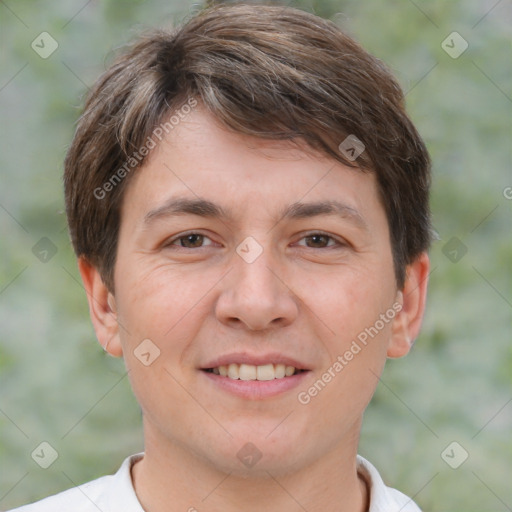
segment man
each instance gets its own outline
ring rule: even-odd
[[[391,512],[419,510],[409,497],[385,486],[374,466],[356,454],[363,415],[387,358],[406,355],[418,333],[424,310],[429,266],[430,222],[428,202],[430,164],[426,148],[404,110],[402,91],[385,67],[330,22],[291,8],[236,5],[205,9],[176,31],[157,31],[144,35],[109,68],[91,90],[65,163],[65,190],[69,226],[98,341],[110,355],[123,357],[143,415],[145,452],[126,459],[119,472],[24,507],[20,511],[268,511]]]

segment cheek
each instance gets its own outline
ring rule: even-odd
[[[351,271],[330,282],[329,293],[331,300],[325,295],[320,311],[326,312],[325,321],[335,333],[329,339],[330,362],[326,369],[325,380],[329,380],[329,389],[324,397],[329,403],[339,403],[338,413],[355,408],[364,409],[372,396],[378,382],[378,378],[386,361],[386,352],[392,329],[393,320],[396,313],[392,306],[395,296],[394,276],[389,270],[377,267],[371,272],[368,268],[357,271]]]
[[[128,370],[133,390],[145,414],[152,415],[151,411],[157,410],[163,406],[161,402],[172,396],[172,408],[177,411],[181,405],[187,406],[187,393],[180,393],[176,381],[183,382],[183,359],[187,357],[188,350],[200,329],[207,304],[203,282],[210,280],[198,278],[197,274],[189,279],[185,273],[175,269],[154,268],[145,272],[137,272],[136,266],[132,266],[125,280],[116,285],[116,293],[120,298],[118,305],[119,321],[122,326],[121,339],[125,364]],[[119,265],[119,275],[123,275],[124,267]],[[162,397],[162,389],[166,391]],[[178,389],[177,394],[173,390]]]
[[[354,339],[366,328],[373,326],[379,319],[381,315],[391,308],[395,294],[394,282],[383,269],[366,267],[359,269],[350,269],[338,270],[322,280],[322,287],[319,281],[306,302],[316,315],[325,322],[332,334],[342,345]],[[379,330],[388,331],[388,323]]]
[[[314,312],[332,332],[321,338],[329,354],[324,367],[319,371],[316,379],[309,388],[301,390],[305,393],[302,398],[310,401],[311,410],[316,410],[323,426],[329,424],[334,428],[349,428],[353,419],[361,415],[373,395],[386,360],[386,353],[391,331],[394,312],[392,308],[393,298],[393,288],[382,280],[371,279],[367,273],[365,278],[357,273],[347,274],[331,281],[325,294],[318,293],[312,298],[315,302]]]
[[[193,272],[179,268],[146,266],[138,271],[136,267],[132,267],[130,272],[126,272],[127,279],[116,288],[122,298],[119,304],[120,321],[125,323],[128,331],[135,334],[163,340],[173,336],[182,329],[183,320],[201,313],[201,304],[206,292],[215,284],[216,280],[208,278],[204,273]],[[122,276],[122,265],[119,272]]]

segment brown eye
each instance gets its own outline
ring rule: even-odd
[[[306,242],[304,245],[310,248],[324,248],[339,244],[334,238],[328,235],[320,233],[309,235],[303,238]]]
[[[202,245],[203,239],[203,235],[193,234],[192,235],[188,235],[180,239],[182,247],[186,247],[191,248],[199,247]]]
[[[202,247],[204,245],[210,245],[210,243],[205,243],[205,241],[209,241],[210,239],[204,235],[197,233],[191,233],[177,238],[169,245],[177,245],[181,247],[190,249]]]

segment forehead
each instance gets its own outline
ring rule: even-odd
[[[370,209],[380,208],[374,174],[346,166],[314,150],[299,140],[287,141],[260,139],[229,131],[209,114],[197,108],[172,128],[151,152],[145,163],[130,180],[123,203],[122,218],[137,212],[139,218],[147,220],[158,215],[158,211],[181,198],[196,202],[196,214],[199,199],[204,202],[202,206],[214,210],[217,217],[244,217],[269,215],[275,217],[289,213],[297,204],[327,202],[340,213],[343,208],[363,225]]]

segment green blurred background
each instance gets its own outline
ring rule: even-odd
[[[392,68],[404,88],[411,117],[426,140],[434,162],[432,208],[435,227],[440,237],[431,250],[432,270],[424,329],[408,358],[389,362],[366,416],[359,451],[378,467],[385,481],[414,498],[425,511],[512,511],[511,469],[512,370],[511,329],[512,201],[512,92],[511,49],[512,5],[510,1],[315,0],[286,3],[332,19]],[[153,0],[57,1],[1,0],[0,5],[0,184],[0,468],[0,511],[31,501],[116,470],[126,455],[142,450],[141,414],[130,391],[122,361],[107,357],[95,340],[68,235],[63,210],[62,163],[85,92],[111,60],[113,51],[149,26],[177,24],[201,3]],[[46,471],[35,464],[30,454],[44,440],[58,450],[59,458]],[[30,47],[33,40],[45,30],[59,43],[56,51],[44,60]],[[443,50],[442,42],[455,30],[468,42],[467,50],[455,59]],[[454,466],[466,450],[469,458],[455,470],[440,456],[451,442],[459,442],[450,461]]]

